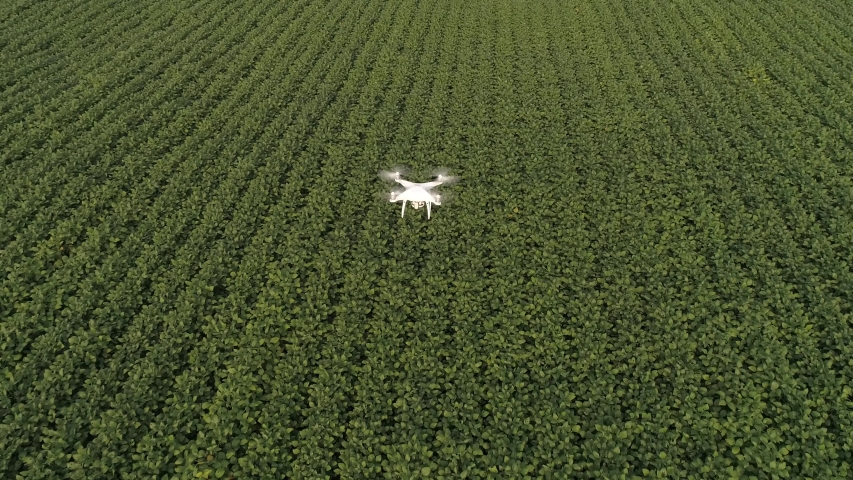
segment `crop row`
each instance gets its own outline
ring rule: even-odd
[[[853,10],[837,2],[707,2],[366,0],[333,2],[252,0],[124,3],[92,0],[54,5],[39,2],[0,6],[0,89],[0,372],[0,472],[25,478],[241,478],[567,478],[717,477],[846,478],[853,465],[851,261],[853,257],[850,86]],[[415,166],[415,178],[440,165],[463,177],[430,220],[380,200],[376,171],[401,162]]]

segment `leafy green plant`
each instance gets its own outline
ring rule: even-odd
[[[853,461],[853,274],[853,191],[849,21],[853,12],[840,2],[706,2],[370,0],[324,2],[256,0],[93,2],[56,5],[6,2],[0,9],[0,323],[0,472],[11,478],[740,478],[850,478]],[[443,165],[466,178],[439,216],[400,216],[394,205],[378,200],[377,171],[403,162],[422,172]]]

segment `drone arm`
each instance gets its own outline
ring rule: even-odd
[[[408,181],[400,179],[401,178],[396,178],[395,181],[404,187],[407,188],[411,187],[413,184],[414,186],[413,182]]]
[[[441,181],[431,181],[433,182],[429,182],[421,184],[422,187],[426,189],[432,188],[441,184],[445,182]]]

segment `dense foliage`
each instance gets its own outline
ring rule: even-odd
[[[0,3],[0,466],[4,478],[342,478],[851,478],[853,462],[853,3],[828,0],[327,0],[14,0]],[[452,204],[399,217],[399,205],[382,201],[377,171],[403,162],[422,172],[441,165],[462,176]]]

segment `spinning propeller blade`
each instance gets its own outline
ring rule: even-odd
[[[397,196],[398,196],[404,192],[406,190],[400,189],[396,189],[390,192],[389,192],[385,195],[385,199],[388,201],[392,202],[396,201]]]
[[[450,184],[456,182],[459,178],[454,176],[449,175],[448,169],[440,169],[433,172],[433,177],[435,177],[437,181],[441,182],[444,184]]]
[[[379,174],[380,177],[387,181],[394,181],[398,179],[402,176],[408,174],[408,168],[404,166],[395,166],[389,171],[380,171]]]
[[[455,193],[446,191],[441,192],[433,196],[437,201],[437,205],[445,206],[449,203],[453,204],[456,198]]]

